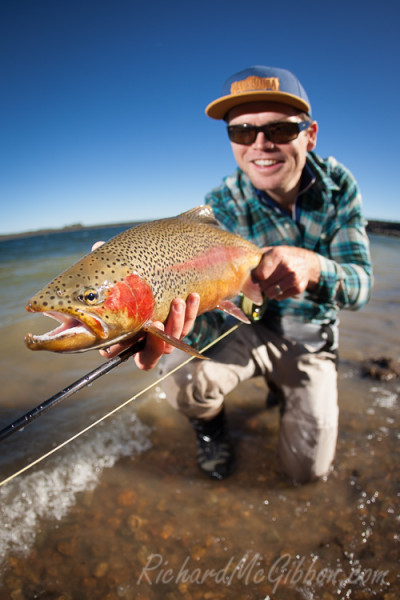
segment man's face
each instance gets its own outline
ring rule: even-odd
[[[243,145],[231,142],[233,153],[238,165],[248,176],[255,187],[268,193],[276,202],[288,208],[293,204],[299,187],[301,174],[305,164],[307,152],[313,150],[316,144],[317,125],[314,121],[307,130],[302,131],[296,139],[288,143],[276,144],[266,139],[263,133],[259,132],[255,141],[250,145]],[[249,103],[231,109],[227,120],[229,125],[246,124],[259,126],[276,122],[289,121],[301,122],[302,118],[296,109],[282,104],[266,102]]]

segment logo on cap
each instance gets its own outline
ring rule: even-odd
[[[264,90],[274,92],[278,92],[280,88],[279,79],[278,77],[263,78],[255,76],[250,76],[245,79],[240,81],[233,82],[231,86],[231,94],[233,95],[243,93],[250,91],[255,91]]]

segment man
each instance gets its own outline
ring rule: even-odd
[[[225,82],[222,95],[206,107],[206,114],[212,118],[226,121],[228,133],[238,170],[205,197],[222,227],[249,239],[264,250],[262,260],[252,274],[267,300],[264,317],[250,326],[243,326],[211,351],[212,361],[194,361],[177,377],[174,400],[178,408],[189,418],[197,436],[197,458],[200,469],[211,478],[222,479],[231,473],[234,465],[233,450],[224,411],[224,397],[242,381],[261,374],[280,406],[281,413],[278,452],[282,471],[295,482],[306,482],[325,475],[329,470],[335,455],[338,420],[336,355],[337,351],[337,313],[342,308],[358,309],[369,299],[372,276],[368,241],[361,212],[361,200],[357,185],[351,174],[333,158],[323,160],[314,153],[317,136],[317,124],[311,117],[310,103],[304,88],[293,74],[284,69],[256,66],[237,73]],[[166,326],[167,332],[180,338],[192,329],[189,339],[202,348],[211,331],[215,338],[222,319],[217,312],[198,317],[192,330],[198,304],[197,295],[191,295],[185,304],[181,298],[174,301]],[[135,358],[139,368],[152,368],[162,353],[172,350],[158,341],[148,339],[146,350]]]

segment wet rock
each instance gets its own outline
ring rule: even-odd
[[[100,562],[102,563],[98,563],[93,571],[93,575],[97,578],[100,578],[105,576],[109,569],[109,564],[106,562]]]
[[[136,492],[133,490],[124,490],[126,491],[120,493],[117,498],[117,504],[122,507],[132,506],[134,503],[136,499]]]
[[[12,590],[17,592],[21,590],[23,586],[23,582],[21,578],[14,575],[7,575],[5,579],[5,583],[8,589]]]
[[[13,590],[10,595],[11,600],[25,600],[25,598],[26,598],[21,589],[17,589],[19,590]]]
[[[169,539],[174,532],[174,528],[172,524],[168,523],[162,527],[162,529],[160,535],[163,540],[165,540]]]
[[[66,540],[60,541],[57,545],[57,551],[62,555],[68,557],[70,557],[74,555],[76,551],[76,540],[74,539],[69,539],[71,540]]]
[[[381,357],[374,359],[369,359],[364,361],[361,366],[363,376],[368,377],[382,381],[388,381],[400,377],[400,362],[390,357]]]
[[[147,522],[147,521],[138,515],[137,514],[133,514],[128,517],[127,524],[128,522],[128,527],[133,531],[144,526]]]

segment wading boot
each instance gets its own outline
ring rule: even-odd
[[[266,399],[266,407],[267,409],[271,409],[279,405],[279,401],[277,395],[270,391],[269,392]]]
[[[234,462],[233,449],[230,440],[225,417],[224,408],[220,413],[210,420],[196,419],[190,419],[190,422],[196,433],[197,443],[197,462],[199,467],[205,474],[211,478],[219,480],[223,479],[232,473],[234,466]]]

